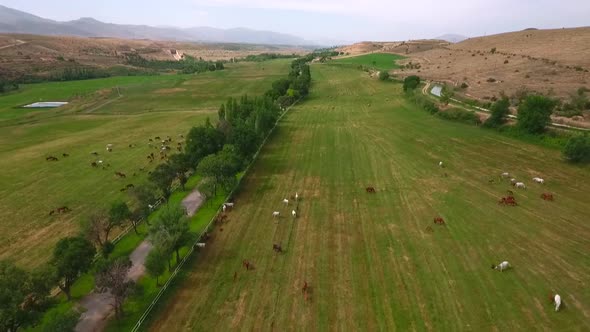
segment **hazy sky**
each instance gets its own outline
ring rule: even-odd
[[[522,29],[531,27],[544,28],[557,28],[590,25],[590,0],[388,0],[167,0],[0,0],[0,4],[54,20],[70,20],[82,17],[92,17],[105,22],[187,27],[196,26],[209,26],[223,28],[243,27],[289,33],[311,40],[325,39],[350,41],[371,40],[402,40],[434,37],[447,33],[456,33],[468,36],[475,36]]]

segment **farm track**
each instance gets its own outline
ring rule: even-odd
[[[326,65],[313,65],[314,84],[310,98],[285,117],[244,182],[228,223],[215,231],[211,243],[193,260],[179,290],[163,307],[151,326],[151,331],[187,330],[386,330],[391,331],[570,330],[590,330],[590,295],[587,278],[590,273],[590,231],[586,218],[589,214],[590,170],[586,167],[573,167],[561,162],[559,152],[527,144],[473,127],[434,118],[403,100],[400,86],[371,80],[361,71]],[[496,202],[511,187],[498,177],[505,170],[529,184],[528,190],[515,191],[518,207],[503,207]],[[298,217],[294,222],[280,201],[298,191],[301,197]],[[547,299],[550,292],[560,292],[568,309],[555,313]],[[490,269],[490,263],[508,259],[515,268],[503,273]],[[312,301],[305,302],[300,289],[305,280],[312,286]],[[556,203],[545,202],[538,197],[544,190],[556,193]],[[257,269],[247,272],[240,266],[243,259],[251,260]],[[282,256],[272,252],[272,244],[281,242],[286,251]],[[548,181],[544,186],[534,185],[530,179],[540,175]],[[431,222],[436,215],[444,218],[448,225],[438,227]],[[277,209],[283,217],[277,225],[270,214]],[[374,186],[378,192],[373,195],[364,192],[366,186]],[[441,159],[447,167],[436,166]]]

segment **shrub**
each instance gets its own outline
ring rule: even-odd
[[[493,48],[492,48],[490,52],[493,54],[497,53],[496,52],[496,47],[495,47]]]
[[[487,81],[487,82],[492,83],[496,82],[496,79],[492,78],[488,78]]]
[[[460,87],[463,89],[465,89],[469,87],[469,85],[465,82],[463,82]]]
[[[505,117],[509,112],[510,101],[507,97],[503,97],[503,98],[493,104],[491,108],[491,116],[484,122],[484,127],[491,128],[497,128],[501,126],[505,123]]]
[[[518,127],[528,133],[535,134],[542,133],[550,122],[550,117],[554,108],[556,105],[556,101],[547,97],[539,95],[530,95],[519,105],[518,112]]]
[[[582,136],[574,136],[569,139],[563,149],[563,154],[566,159],[571,162],[577,163],[590,161],[590,138],[587,134]]]
[[[384,81],[385,81],[389,80],[390,76],[388,72],[386,71],[381,71],[379,74],[379,80]]]
[[[413,75],[405,78],[403,84],[403,89],[404,91],[408,91],[416,89],[419,85],[420,83],[420,79],[418,76],[414,75]]]
[[[463,109],[457,108],[452,108],[445,111],[438,112],[436,115],[443,119],[459,122],[469,124],[473,124],[478,125],[482,123],[479,118],[475,112],[469,111]]]
[[[509,62],[509,60],[505,60],[504,63],[504,64],[508,64]]]

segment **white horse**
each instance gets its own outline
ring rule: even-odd
[[[540,184],[544,184],[544,179],[538,177],[534,177],[533,180],[535,182]]]
[[[508,177],[511,175],[507,172],[505,172],[500,175],[503,177]]]
[[[224,206],[227,206],[229,208],[233,208],[235,204],[236,203],[224,203]]]
[[[294,210],[292,210],[292,217],[295,218],[296,218],[297,214],[298,213]]]
[[[278,211],[274,211],[272,215],[273,215],[273,218],[276,218],[280,216],[280,212]]]
[[[198,243],[197,242],[196,247],[201,248],[203,248],[207,245],[204,243]]]
[[[501,270],[499,271],[503,272],[503,270],[507,269],[511,266],[510,265],[508,261],[504,261],[502,262],[496,266],[494,265],[492,265],[492,268],[494,269]]]
[[[443,163],[441,160],[439,163],[439,167],[443,167]]]
[[[223,203],[222,210],[225,214],[227,208],[228,207],[224,204]]]
[[[287,205],[289,204],[289,200],[285,198],[284,200],[283,198],[283,202],[286,206]]]
[[[516,184],[515,182],[515,187],[518,188],[526,189],[526,185],[522,182],[517,182]]]
[[[560,310],[559,309],[561,305],[561,298],[559,294],[556,294],[552,300],[552,301],[555,305],[555,310],[556,312]]]
[[[299,197],[298,193],[296,192],[295,196],[295,200],[298,201]]]

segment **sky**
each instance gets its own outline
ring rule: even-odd
[[[61,21],[72,20],[82,17],[91,17],[109,23],[186,27],[208,26],[219,28],[229,28],[242,27],[288,33],[313,41],[390,41],[429,38],[451,33],[472,37],[531,28],[558,28],[590,25],[590,0],[422,0],[418,1],[398,0],[177,0],[170,1],[157,0],[0,0],[0,4],[47,18]]]

